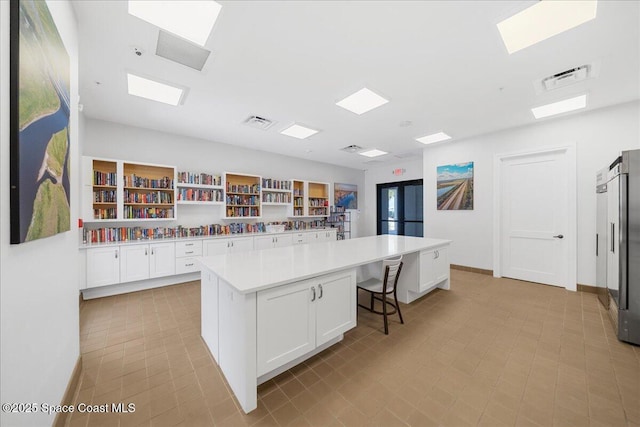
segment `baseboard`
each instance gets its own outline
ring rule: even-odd
[[[598,293],[597,289],[599,289],[595,286],[587,285],[580,284],[577,284],[577,291],[596,294]]]
[[[72,405],[74,402],[75,393],[81,378],[82,366],[82,356],[78,356],[78,358],[61,402],[61,405]],[[67,420],[71,413],[65,412],[58,412],[54,420],[53,427],[63,427],[67,422]]]
[[[493,276],[493,271],[484,269],[477,268],[451,264],[449,268],[462,271],[472,272],[487,275]]]

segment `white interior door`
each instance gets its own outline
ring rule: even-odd
[[[568,202],[570,198],[568,180],[569,168],[567,151],[561,150],[550,152],[532,154],[502,159],[500,173],[502,202],[501,207],[502,229],[501,256],[503,276],[551,285],[566,287],[571,260],[569,256],[567,235],[571,232],[568,217]]]

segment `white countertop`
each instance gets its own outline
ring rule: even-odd
[[[396,255],[405,254],[438,247],[451,243],[449,240],[402,236],[381,235],[353,239],[292,246],[231,254],[203,257],[199,259],[204,269],[209,269],[232,286],[239,292],[244,294],[266,289],[382,260]]]

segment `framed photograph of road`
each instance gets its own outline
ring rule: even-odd
[[[471,162],[440,166],[437,167],[437,210],[473,210],[474,174],[474,163]]]
[[[10,233],[11,244],[27,242],[70,230],[69,132],[70,102],[70,59],[46,2],[38,0],[18,0],[10,2]]]
[[[334,183],[334,202],[335,206],[342,207],[346,209],[357,209],[357,185],[352,184]]]

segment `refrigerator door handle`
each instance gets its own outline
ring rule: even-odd
[[[620,175],[620,192],[621,196],[619,202],[620,222],[618,228],[619,237],[618,239],[619,245],[619,295],[618,306],[620,310],[629,310],[629,304],[628,299],[629,297],[629,281],[628,272],[629,264],[628,259],[629,255],[628,250],[628,243],[629,213],[628,208],[629,200],[628,185],[629,175],[625,173]]]
[[[596,233],[596,256],[599,256],[599,235],[600,234]]]
[[[613,253],[615,253],[615,223],[611,223],[611,247],[610,251]]]

